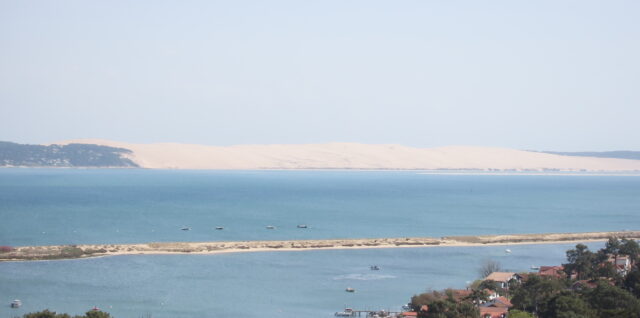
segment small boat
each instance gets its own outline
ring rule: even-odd
[[[512,251],[509,249],[505,249],[505,253],[508,254],[510,254]]]
[[[265,227],[267,228],[265,229],[275,229],[275,226],[269,225]]]
[[[530,268],[533,270],[538,270],[541,268],[538,266],[532,265]]]
[[[224,228],[225,227],[218,226],[214,228],[217,230],[223,230]]]
[[[352,308],[345,308],[344,311],[340,312],[336,312],[335,315],[335,316],[340,317],[350,317],[355,315],[355,313]]]
[[[300,224],[296,226],[298,227],[296,228],[302,228],[300,229],[304,228],[305,229],[309,227],[305,224]]]
[[[376,265],[372,265],[374,266],[370,266],[370,270],[380,270],[380,268]]]
[[[96,306],[95,306],[90,310],[93,311],[102,311]]]
[[[192,229],[189,227],[184,227],[182,228],[181,229],[181,230],[186,231],[188,231]]]
[[[355,292],[355,290],[356,289],[349,287],[345,289],[346,292],[350,292],[351,293]]]
[[[11,308],[19,308],[23,305],[22,304],[21,300],[15,299],[17,300],[13,300],[10,305]]]

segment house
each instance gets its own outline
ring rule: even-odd
[[[481,318],[503,318],[507,317],[508,313],[508,308],[500,307],[479,307],[480,315]]]
[[[566,277],[566,273],[564,273],[564,266],[540,266],[539,270],[538,275],[546,277],[560,278],[564,278]]]
[[[489,307],[506,308],[508,309],[514,306],[512,304],[507,298],[500,296],[485,303],[480,306],[483,307]]]
[[[629,256],[627,255],[612,255],[610,254],[605,262],[608,263],[613,264],[618,274],[623,275],[621,276],[626,276],[629,271],[630,271],[633,265],[631,260]]]
[[[508,288],[509,286],[509,282],[512,280],[520,281],[521,280],[521,276],[513,272],[493,272],[484,279],[485,280],[492,280],[499,283],[501,288]]]

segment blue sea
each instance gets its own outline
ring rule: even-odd
[[[471,175],[386,171],[204,171],[89,169],[0,169],[0,245],[31,245],[199,241],[395,237],[523,233],[640,230],[640,176]],[[550,265],[562,263],[571,244],[508,246],[513,252],[506,255],[504,246],[480,247],[445,247],[250,253],[207,255],[135,255],[76,260],[0,263],[0,318],[19,316],[27,312],[45,309],[80,314],[96,305],[117,317],[224,317],[240,315],[246,317],[329,317],[346,306],[362,309],[398,309],[416,293],[449,287],[463,288],[479,276],[477,271],[484,259],[498,260],[507,270],[526,271],[533,265]],[[25,304],[19,309],[12,309],[7,305],[16,297]],[[355,287],[356,293],[343,292],[346,287]],[[380,266],[380,271],[368,270],[374,264]],[[307,229],[298,229],[297,224],[307,224]],[[596,250],[601,243],[589,245]]]

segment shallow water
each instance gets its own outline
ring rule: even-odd
[[[528,271],[532,265],[554,265],[565,261],[565,251],[574,245],[568,244],[553,245],[521,245],[507,246],[513,252],[506,255],[504,246],[401,248],[383,249],[302,251],[296,252],[266,252],[208,255],[144,255],[120,256],[78,260],[0,263],[0,294],[7,305],[0,308],[0,318],[48,308],[61,312],[82,313],[95,305],[117,317],[141,317],[149,314],[153,317],[224,317],[240,315],[247,317],[329,317],[346,306],[362,309],[381,310],[400,310],[400,305],[409,301],[412,295],[431,289],[454,287],[462,288],[480,276],[477,272],[485,259],[498,260],[506,270]],[[12,298],[20,298],[25,305],[18,311],[7,306]],[[368,266],[376,264],[380,267],[380,271],[371,271]],[[344,292],[347,287],[356,288],[356,293]],[[589,244],[596,250],[603,244]]]
[[[606,231],[640,228],[640,177],[582,176],[520,176],[424,175],[413,172],[309,171],[197,171],[42,169],[0,169],[0,245],[30,245],[188,241],[391,237],[521,233]],[[571,244],[553,245],[513,245],[511,255],[504,254],[505,246],[410,248],[247,253],[208,255],[137,255],[78,260],[0,263],[0,305],[0,317],[10,317],[46,308],[79,315],[95,305],[119,317],[221,317],[241,315],[247,317],[329,317],[346,306],[362,309],[398,309],[414,294],[430,289],[461,288],[478,277],[477,270],[484,259],[499,260],[507,270],[526,271],[533,265],[552,265],[562,263]],[[9,309],[8,304],[17,297],[25,303],[22,309]],[[356,293],[345,293],[347,287],[355,287]],[[308,224],[308,229],[297,229],[297,224]],[[374,264],[381,267],[380,271],[368,270]],[[191,231],[180,231],[185,226],[192,227]],[[277,226],[274,230],[265,229],[267,225]]]

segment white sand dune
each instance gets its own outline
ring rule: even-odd
[[[415,148],[398,145],[378,145],[351,143],[336,143],[293,145],[241,145],[224,147],[173,143],[136,144],[94,139],[81,139],[59,142],[55,144],[79,143],[104,145],[129,149],[134,153],[128,157],[143,168],[160,169],[343,169],[412,169],[418,170],[447,169],[511,170],[526,171],[536,170],[585,171],[640,171],[640,160],[566,156],[502,148],[465,146],[452,146],[433,148]]]

